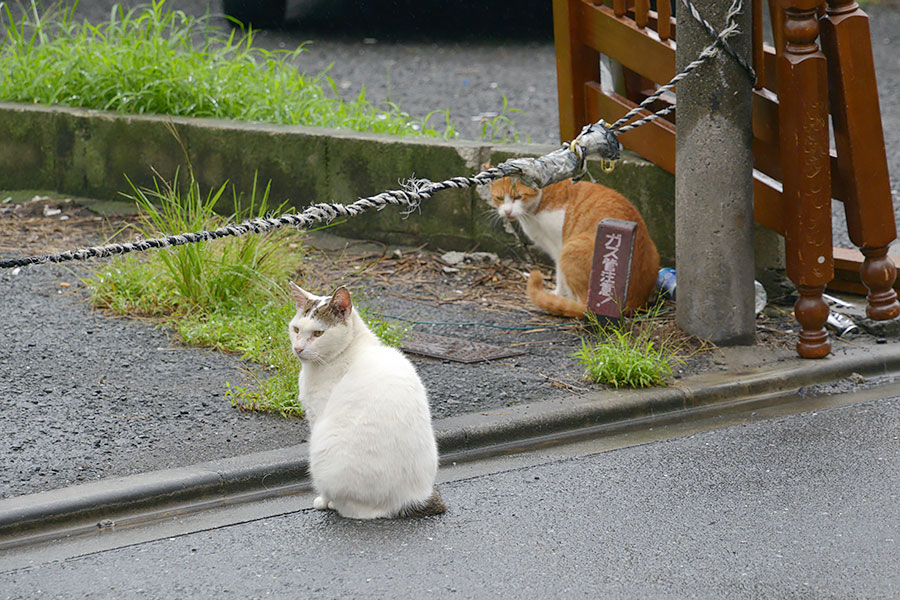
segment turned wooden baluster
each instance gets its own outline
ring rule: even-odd
[[[868,17],[853,0],[828,0],[826,16],[820,20],[822,49],[827,58],[830,100],[838,167],[846,193],[844,205],[850,238],[866,257],[859,275],[868,290],[867,314],[871,319],[884,320],[900,316],[900,305],[893,287],[896,271],[893,261],[887,257],[888,247],[896,237],[896,229],[872,53]]]
[[[795,316],[801,327],[797,347],[799,355],[806,358],[821,358],[830,354],[831,344],[824,326],[830,310],[822,298],[825,286],[833,277],[828,109],[825,56],[820,52],[816,42],[818,33],[817,8],[820,0],[779,0],[779,5],[785,9],[784,32],[785,48],[777,60],[777,71],[779,103],[779,130],[785,214],[785,241],[787,274],[797,286],[800,296],[794,307]]]

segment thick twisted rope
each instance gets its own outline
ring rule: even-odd
[[[576,140],[543,157],[513,159],[469,177],[455,177],[439,182],[413,178],[406,182],[401,190],[386,191],[374,196],[360,199],[351,204],[315,204],[298,214],[287,214],[275,217],[251,219],[238,224],[229,224],[214,230],[207,230],[123,243],[117,243],[48,255],[0,260],[0,268],[12,268],[32,265],[102,258],[134,252],[171,247],[251,233],[263,233],[288,225],[307,230],[313,225],[330,222],[340,217],[353,217],[370,210],[381,210],[389,205],[405,207],[407,213],[416,210],[420,202],[443,190],[468,188],[487,184],[494,180],[509,176],[517,176],[527,185],[542,187],[580,174],[586,170],[586,156],[596,153],[606,157],[618,157],[619,144],[604,122],[600,120],[599,124],[586,126]]]
[[[30,265],[102,258],[134,252],[171,247],[251,233],[263,233],[288,225],[305,230],[318,223],[328,223],[340,217],[354,217],[369,210],[381,210],[389,205],[404,206],[412,211],[423,200],[444,189],[469,187],[483,184],[504,176],[503,172],[499,167],[484,171],[472,177],[456,177],[440,182],[423,184],[423,179],[414,182],[415,191],[398,190],[388,191],[374,196],[361,199],[349,205],[316,203],[300,213],[248,220],[238,224],[229,224],[214,230],[206,230],[124,243],[117,243],[42,256],[0,260],[0,268],[10,268]]]
[[[693,18],[701,24],[712,37],[716,38],[717,45],[723,49],[752,77],[755,83],[756,75],[754,68],[727,42],[727,38],[734,34],[739,32],[734,19],[741,13],[743,8],[741,0],[733,0],[732,4],[726,14],[726,28],[721,32],[717,32],[713,26],[703,17],[692,3],[688,0],[682,0],[682,2],[689,10]]]

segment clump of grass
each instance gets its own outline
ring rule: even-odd
[[[297,397],[297,378],[301,364],[291,352],[286,325],[295,313],[295,303],[286,286],[303,257],[303,249],[290,230],[277,229],[267,233],[223,238],[214,242],[184,245],[136,256],[130,255],[109,263],[85,279],[94,305],[125,315],[155,317],[176,331],[185,343],[235,353],[262,366],[261,370],[248,370],[252,385],[242,386],[226,382],[226,397],[241,410],[276,412],[287,417],[303,417],[303,407]],[[212,208],[221,203],[225,185],[203,197],[195,180],[182,192],[177,185],[158,185],[152,190],[131,188],[141,215],[135,229],[145,238],[219,227],[226,223],[265,215],[273,211],[268,202],[268,188],[259,196],[255,187],[241,209],[236,195],[231,219],[218,215]],[[399,346],[405,331],[362,311],[374,332],[386,343]]]
[[[207,18],[198,18],[166,7],[165,0],[160,0],[128,10],[116,5],[105,23],[74,22],[74,6],[41,16],[33,0],[30,9],[17,19],[7,3],[0,3],[0,100],[72,106],[141,114],[145,113],[218,118],[351,129],[392,134],[452,137],[454,132],[447,119],[444,131],[435,130],[429,122],[438,111],[418,120],[401,111],[395,104],[373,105],[366,99],[364,89],[355,100],[341,101],[334,82],[324,73],[308,76],[292,64],[304,47],[289,51],[268,51],[253,45],[254,31],[225,33],[211,26]]]
[[[502,104],[500,112],[495,116],[491,118],[486,118],[481,120],[481,132],[480,136],[482,140],[494,143],[517,143],[521,141],[530,142],[530,137],[526,135],[523,136],[518,130],[517,123],[512,116],[522,111],[516,108],[510,108],[506,95],[501,92]]]
[[[638,388],[665,385],[672,374],[672,366],[684,362],[680,355],[686,354],[686,342],[661,317],[663,309],[661,304],[657,304],[646,312],[634,318],[604,323],[596,315],[588,314],[589,337],[582,339],[582,348],[573,354],[585,368],[584,377],[594,382],[611,385],[617,388],[621,386]]]
[[[303,255],[289,230],[277,229],[266,233],[224,238],[214,242],[185,245],[113,261],[85,279],[94,305],[125,315],[140,315],[158,318],[177,331],[186,343],[213,347],[267,365],[292,368],[294,380],[298,369],[283,357],[289,350],[282,347],[292,303],[283,289]],[[159,184],[152,190],[131,188],[141,215],[134,227],[142,237],[148,238],[219,227],[230,220],[238,221],[266,215],[273,210],[268,201],[268,188],[259,195],[255,187],[242,210],[237,194],[233,196],[234,209],[231,219],[218,215],[214,209],[221,202],[225,185],[204,196],[194,180],[181,192],[176,181],[173,185]],[[289,410],[278,410],[285,414],[302,415],[302,408],[298,405]],[[266,396],[275,406],[285,405],[285,399]],[[280,377],[290,377],[292,373],[273,370]]]

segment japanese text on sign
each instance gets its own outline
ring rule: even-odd
[[[622,243],[622,236],[618,233],[607,233],[604,245],[605,250],[602,260],[603,267],[598,294],[602,299],[598,304],[598,306],[602,305],[614,300],[613,296],[615,288],[615,280],[619,262],[618,253]]]

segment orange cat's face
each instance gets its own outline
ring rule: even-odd
[[[503,178],[492,183],[490,187],[492,203],[501,217],[511,221],[519,219],[523,216],[534,214],[541,200],[542,194],[541,190],[536,190],[510,178]]]

